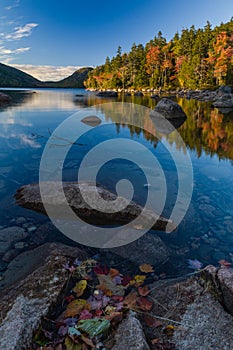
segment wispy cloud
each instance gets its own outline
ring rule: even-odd
[[[12,4],[5,7],[5,10],[9,11],[10,10],[14,8],[19,6],[20,0],[15,0]]]
[[[18,54],[21,54],[30,50],[30,47],[22,47],[14,49],[9,49],[3,46],[0,46],[0,59],[3,63],[8,64],[12,62],[15,59]]]
[[[26,64],[11,64],[12,66],[25,72],[31,75],[40,80],[45,81],[58,81],[74,73],[77,69],[82,68],[81,66],[51,66],[47,65],[43,66],[40,65],[38,66]]]
[[[14,32],[9,34],[5,35],[5,39],[10,40],[18,40],[24,37],[27,37],[31,35],[32,33],[32,29],[38,26],[38,24],[36,23],[29,23],[27,24],[13,28],[16,30]]]

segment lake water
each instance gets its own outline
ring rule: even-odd
[[[116,123],[110,112],[100,106],[110,100],[97,98],[94,94],[81,89],[37,89],[33,93],[23,90],[6,91],[12,96],[14,102],[11,106],[0,109],[0,228],[16,225],[19,217],[26,218],[26,227],[31,226],[32,230],[48,220],[46,217],[16,206],[14,202],[14,192],[22,185],[38,181],[38,173],[41,156],[46,143],[50,135],[59,124],[74,113],[86,107],[94,106],[93,112],[100,113],[110,125],[102,125],[80,139],[83,146],[73,145],[64,164],[63,178],[66,181],[75,180],[80,161],[89,150],[97,144],[107,140],[122,138],[136,141],[149,149],[161,163],[168,180],[169,193],[176,194],[177,180],[175,173],[175,166],[160,141],[144,129],[151,127],[144,124],[143,115],[139,116],[142,127],[130,127],[125,120]],[[193,194],[190,207],[175,233],[169,234],[161,232],[156,232],[172,250],[171,262],[176,268],[177,272],[187,270],[187,259],[198,259],[205,265],[212,263],[216,264],[221,259],[233,261],[233,120],[233,114],[224,115],[216,109],[211,108],[211,104],[191,100],[179,99],[178,101],[189,118],[178,130],[190,154],[193,167],[194,183]],[[99,173],[97,181],[114,191],[116,182],[122,178],[128,178],[132,183],[135,189],[134,200],[143,204],[147,194],[146,179],[142,172],[134,163],[120,159],[108,163]],[[152,109],[157,105],[155,101],[149,97],[125,97],[124,101],[143,105]],[[164,136],[167,142],[182,153],[183,149],[173,137],[172,133]],[[168,200],[163,214],[168,214],[174,198]],[[116,101],[123,101],[120,96]]]

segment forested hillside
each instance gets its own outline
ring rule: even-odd
[[[13,67],[0,63],[0,87],[38,87],[41,83],[39,80],[26,73],[19,70]]]
[[[165,89],[184,88],[211,88],[224,84],[233,85],[233,18],[228,22],[212,28],[209,21],[203,29],[197,29],[193,26],[189,29],[183,29],[181,33],[175,33],[174,37],[169,42],[164,38],[161,32],[145,45],[139,44],[133,44],[130,53],[123,53],[121,47],[118,47],[116,56],[111,59],[107,57],[105,63],[101,66],[97,67],[89,73],[88,79],[85,83],[86,87],[95,89],[132,88],[136,89],[147,88],[161,88]]]

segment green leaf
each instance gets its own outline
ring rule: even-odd
[[[68,331],[69,335],[73,336],[76,335],[78,336],[82,334],[77,330],[77,329],[73,327],[69,327]]]
[[[81,343],[75,341],[75,343],[68,335],[65,339],[65,342],[66,350],[82,350],[82,344],[79,344]]]
[[[106,320],[107,319],[93,318],[95,319],[81,320],[79,321],[78,326],[77,328],[85,332],[92,338],[103,333],[109,329],[110,325],[110,321]]]

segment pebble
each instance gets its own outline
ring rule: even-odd
[[[18,225],[22,225],[22,224],[26,223],[26,219],[23,217],[19,217],[15,219],[15,223]]]
[[[19,249],[20,250],[24,249],[28,247],[28,244],[24,242],[18,242],[14,245],[15,249]]]
[[[30,226],[32,227],[28,227],[27,230],[30,234],[31,233],[37,230],[37,227],[35,226]]]

